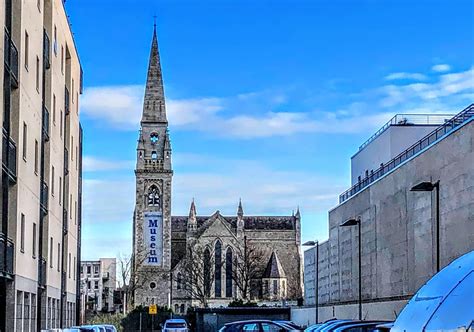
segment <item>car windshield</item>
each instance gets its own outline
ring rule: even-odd
[[[165,327],[168,328],[186,328],[186,324],[185,323],[177,322],[168,322]]]

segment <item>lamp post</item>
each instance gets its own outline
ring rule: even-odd
[[[436,237],[436,272],[440,272],[440,194],[439,190],[440,186],[439,187],[440,181],[433,182],[435,183],[429,182],[423,182],[419,183],[411,188],[410,191],[417,192],[432,192],[435,188],[436,194],[436,215],[435,219]]]
[[[359,292],[358,296],[359,316],[359,320],[362,320],[362,290],[361,269],[361,222],[360,218],[356,219],[352,218],[347,220],[340,225],[340,227],[343,227],[358,226],[358,275],[359,279],[358,286],[358,292]]]
[[[319,303],[319,242],[317,241],[308,241],[303,244],[303,246],[315,246],[316,250],[315,257],[315,276],[314,280],[315,292],[315,324],[317,324],[319,320],[318,309]]]

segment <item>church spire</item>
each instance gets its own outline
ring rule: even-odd
[[[164,92],[162,75],[156,29],[156,24],[155,22],[149,61],[146,84],[142,119],[142,123],[147,122],[167,122]]]

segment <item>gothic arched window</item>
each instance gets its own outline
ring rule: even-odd
[[[204,252],[203,258],[204,274],[204,292],[207,297],[210,297],[211,283],[211,255],[209,249],[210,248],[206,248]]]
[[[232,274],[233,260],[233,256],[232,249],[229,247],[226,252],[226,260],[225,258],[226,266],[226,294],[225,296],[229,298],[233,296],[233,285]]]
[[[181,286],[182,282],[182,276],[180,272],[178,272],[177,277],[177,288],[178,290],[181,289],[182,285]]]
[[[222,296],[221,287],[221,260],[222,245],[220,241],[218,240],[215,244],[215,263],[214,261],[215,267],[214,271],[215,273],[215,297],[218,298]]]
[[[158,134],[156,133],[152,133],[150,136],[150,140],[152,144],[156,144],[158,141]]]
[[[148,197],[148,205],[151,206],[160,206],[160,194],[158,188],[154,185],[152,185],[149,189],[147,197]]]

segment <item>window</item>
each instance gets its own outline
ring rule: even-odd
[[[229,247],[226,252],[226,294],[225,296],[229,298],[233,296],[233,283],[232,276],[233,258],[232,249]]]
[[[157,159],[157,152],[156,151],[152,151],[151,156],[152,159],[155,160]]]
[[[180,306],[180,313],[184,313],[185,311],[185,306],[186,305],[182,304]]]
[[[72,101],[73,105],[75,101],[74,88],[74,84],[75,86],[74,81],[74,80],[72,77],[72,86],[71,93],[72,97]]]
[[[70,280],[71,276],[71,253],[69,253],[68,256],[68,277]]]
[[[23,138],[22,155],[24,160],[26,161],[27,159],[27,126],[25,122],[23,124]]]
[[[90,289],[91,289],[91,281],[88,281],[87,284],[87,288]]]
[[[73,161],[74,160],[73,155],[74,148],[73,150],[74,144],[74,138],[75,137],[71,136],[71,144],[70,148],[71,154],[71,161]]]
[[[36,235],[36,223],[33,223],[33,228],[32,245],[32,257],[35,258],[36,258],[36,248],[37,244]]]
[[[61,44],[61,71],[63,75],[64,73],[64,48]]]
[[[23,254],[24,253],[25,237],[25,216],[22,212],[21,216],[20,235],[20,250]]]
[[[26,30],[25,31],[25,52],[24,65],[27,71],[28,69],[28,65],[29,65],[28,61],[29,57],[29,36]]]
[[[94,289],[98,289],[99,283],[100,282],[96,281],[94,283]]]
[[[57,56],[57,29],[55,25],[54,28],[54,35],[53,48],[55,56]]]
[[[211,283],[211,257],[210,253],[209,248],[206,248],[204,252],[203,260],[204,270],[204,292],[207,297],[211,296],[210,295]]]
[[[74,208],[75,214],[74,218],[75,222],[75,226],[77,223],[77,211],[78,213],[77,206],[77,201],[75,201],[75,210]]]
[[[23,331],[29,331],[30,315],[30,293],[26,292],[24,292],[24,306],[23,311],[24,309],[23,322]]]
[[[51,195],[54,196],[55,186],[55,170],[54,166],[52,166],[51,175]]]
[[[73,272],[73,280],[77,279],[76,278],[76,257],[74,257]]]
[[[158,141],[158,134],[156,133],[152,133],[150,136],[150,140],[152,144],[156,144]]]
[[[265,332],[276,332],[285,331],[285,329],[275,324],[269,323],[262,323],[262,331]]]
[[[36,58],[36,89],[39,94],[40,78],[40,60],[38,56]]]
[[[257,332],[259,332],[260,331],[258,323],[247,323],[249,324],[245,324],[242,328],[242,331]]]
[[[64,112],[60,111],[60,138],[62,138],[63,132],[63,113]]]
[[[177,287],[176,287],[178,290],[181,289],[182,277],[181,273],[179,272],[178,271],[177,278]]]
[[[91,274],[91,266],[87,266],[87,274]]]
[[[61,250],[60,243],[58,243],[57,246],[57,269],[58,273],[60,271],[61,255]]]
[[[53,237],[50,237],[50,254],[49,256],[50,268],[53,268]]]
[[[39,147],[38,142],[39,141],[35,140],[35,150],[34,167],[34,171],[37,175],[38,172],[39,162]]]
[[[148,205],[151,206],[160,206],[160,194],[158,189],[157,186],[153,185],[149,188],[148,195]]]
[[[63,204],[62,203],[62,178],[60,175],[59,180],[59,205]]]
[[[215,266],[214,270],[215,280],[215,288],[215,297],[218,298],[222,296],[221,287],[221,251],[222,243],[218,240],[215,245],[215,263],[214,261]]]
[[[16,316],[17,320],[16,324],[17,328],[16,331],[22,331],[22,327],[23,313],[23,292],[21,291],[17,291],[16,306]]]
[[[273,280],[273,295],[277,295],[278,293],[278,284],[277,280]]]
[[[94,265],[94,274],[99,274],[99,265]]]
[[[53,124],[56,125],[56,97],[54,93],[53,95],[53,115],[52,113],[53,117]]]

